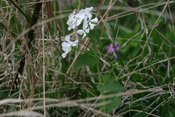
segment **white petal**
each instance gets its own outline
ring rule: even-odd
[[[68,28],[69,32],[71,29],[75,29],[76,25],[75,27],[75,23],[71,23],[71,25],[70,23]]]
[[[99,21],[97,20],[99,19],[95,18],[90,21],[96,23]]]
[[[65,42],[64,42],[62,43],[62,47],[64,47],[68,44]]]
[[[72,28],[70,27],[68,27],[69,32]]]
[[[88,19],[88,18],[85,14],[84,21],[87,21]]]
[[[88,27],[85,31],[85,33],[89,33],[90,29]]]
[[[92,5],[90,8],[86,8],[85,10],[86,12],[90,12],[93,8]]]
[[[77,33],[81,35],[83,34],[84,30],[78,30]]]
[[[80,12],[76,14],[76,19],[84,19],[85,15],[85,13],[84,12]]]
[[[67,43],[65,47],[68,48],[72,47],[71,46],[71,43]]]
[[[82,39],[84,39],[84,38],[86,35],[86,33],[84,31]]]
[[[69,15],[69,19],[72,19],[75,15],[76,9],[73,11],[74,12]]]
[[[72,49],[70,45],[70,47],[65,47],[61,49],[67,53],[69,53],[71,50]]]
[[[61,49],[66,52],[68,50],[68,46],[67,48],[66,46]]]
[[[84,13],[84,9],[82,9],[79,11],[80,12],[76,14],[83,14]]]
[[[69,16],[69,18],[67,22],[68,27],[69,25],[68,30],[70,30],[75,28],[76,19],[76,15],[72,14]]]
[[[69,42],[70,42],[70,35],[66,35],[65,38],[66,41]]]
[[[90,24],[90,29],[92,30],[96,24],[94,24],[90,23],[89,26]]]
[[[92,17],[92,14],[91,13],[87,13],[86,15],[89,19],[90,21]]]
[[[94,8],[92,6],[88,9],[90,9],[90,11]]]
[[[71,28],[69,29],[75,29],[76,25],[75,26],[76,23],[76,22],[72,24],[71,23],[69,27]]]
[[[87,29],[88,25],[88,21],[84,20],[83,24],[83,28],[84,30]]]
[[[79,26],[81,24],[82,20],[83,19],[77,19],[76,26]]]
[[[78,44],[78,40],[77,40],[73,42],[72,45],[73,46],[77,46]]]
[[[72,14],[75,14],[76,10],[77,9],[75,9]]]
[[[79,26],[84,18],[85,16],[85,12],[84,14],[82,9],[80,12],[76,14],[76,26]]]
[[[62,56],[64,59],[67,55],[67,53],[63,53]]]

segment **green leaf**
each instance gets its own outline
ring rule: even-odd
[[[123,89],[124,90],[125,90],[125,86],[124,88],[118,81],[115,81],[115,77],[110,75],[107,75],[102,78],[102,79],[104,83],[103,84],[99,84],[97,87],[97,89],[101,92],[105,92],[105,95],[113,94],[117,93],[121,93]],[[110,103],[102,106],[101,105],[100,109],[104,109],[105,113],[111,113],[111,112],[119,107],[121,103],[121,97],[119,96],[120,97],[107,98],[109,99],[102,100],[102,102],[106,102],[110,101]]]
[[[107,75],[102,78],[104,82],[104,84],[99,84],[97,87],[99,91],[111,91],[116,92],[120,91],[125,90],[125,86],[124,88],[119,82],[115,81],[115,77]]]
[[[101,43],[99,31],[96,29],[92,29],[94,30],[91,30],[89,34],[87,34],[88,37],[92,39],[97,40],[98,43]]]
[[[79,57],[75,63],[73,70],[73,71],[80,67],[87,66],[91,66],[99,62],[100,58],[99,56],[95,54],[96,53],[92,51],[88,51],[86,52],[82,55],[79,56]]]
[[[121,97],[113,97],[115,98],[111,98],[104,101],[108,101],[112,102],[108,104],[101,107],[100,108],[100,109],[104,109],[105,114],[106,113],[110,113],[115,109],[116,109],[120,106],[121,102]]]
[[[120,91],[126,89],[124,87],[117,82],[113,82],[112,80],[110,81],[109,81],[103,85],[98,85],[98,87],[97,87],[99,91]]]
[[[16,92],[12,94],[8,97],[6,98],[13,98],[17,95],[27,90],[22,90],[17,92]]]

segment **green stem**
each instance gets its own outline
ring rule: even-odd
[[[100,73],[99,64],[97,64],[97,69],[99,82],[101,85],[102,82]]]

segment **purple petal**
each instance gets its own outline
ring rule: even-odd
[[[121,47],[117,45],[117,43],[115,43],[115,47],[117,50]]]
[[[112,47],[112,43],[110,44],[107,46],[106,45],[106,49],[110,51],[110,53],[113,53],[114,52],[114,48]]]
[[[116,53],[112,43],[106,46],[106,50],[110,51],[110,53],[114,53],[116,59],[118,59],[118,57],[117,53]],[[114,44],[114,45],[117,51],[119,48],[121,47],[117,45],[117,43]]]
[[[108,50],[109,50],[112,45],[112,43],[106,46],[107,51]]]
[[[114,52],[116,60],[117,58],[118,60],[118,56],[116,52]]]

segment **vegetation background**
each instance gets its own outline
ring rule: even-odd
[[[54,117],[58,116],[69,117],[112,116],[153,117],[166,117],[175,116],[175,101],[174,97],[175,93],[175,23],[175,0],[0,0],[0,116],[41,116]],[[73,35],[74,31],[67,31],[68,27],[66,23],[69,15],[75,9],[80,10],[92,6],[94,7],[93,14],[100,20],[94,30],[90,32],[87,38],[83,40],[78,36],[80,42],[78,47],[73,49],[65,59],[61,58],[62,50],[61,43],[64,39],[65,35],[69,34]],[[114,54],[106,50],[106,46],[112,43],[117,43],[121,48],[116,51],[118,58],[117,60]],[[73,40],[78,37],[75,36],[71,39]]]

